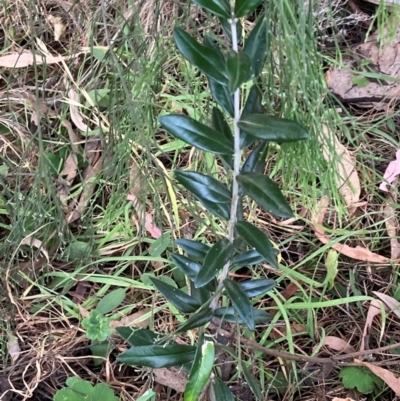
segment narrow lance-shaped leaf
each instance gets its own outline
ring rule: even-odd
[[[265,233],[250,223],[245,221],[237,222],[235,227],[240,237],[244,239],[249,246],[254,249],[263,256],[268,263],[275,268],[279,268],[273,246]]]
[[[112,291],[108,294],[102,298],[96,307],[96,310],[103,314],[109,313],[110,312],[117,308],[124,301],[126,294],[126,289],[119,288],[117,289]]]
[[[248,55],[242,52],[231,51],[227,54],[226,63],[226,68],[228,75],[229,82],[228,87],[231,94],[244,83],[248,81],[251,77],[251,61]]]
[[[261,400],[263,399],[261,390],[259,384],[257,380],[251,372],[243,361],[241,361],[240,364],[242,370],[245,378],[248,384],[251,389],[257,400]]]
[[[252,172],[263,173],[265,166],[265,162],[268,152],[268,143],[265,141],[261,141],[251,152],[244,163],[241,172]]]
[[[240,254],[235,256],[232,261],[232,266],[238,267],[238,268],[262,263],[265,259],[260,253],[253,249]],[[276,254],[277,256],[278,252],[276,249]]]
[[[174,28],[174,38],[178,49],[185,58],[192,64],[198,68],[209,77],[224,85],[228,84],[226,69],[224,60],[219,54],[209,47],[199,44],[196,40],[183,30],[179,28]]]
[[[233,137],[231,140],[212,128],[211,128],[185,115],[173,114],[168,115],[159,117],[159,121],[162,126],[175,137],[184,141],[185,142],[202,150],[218,154],[233,154]]]
[[[235,401],[235,399],[232,393],[229,388],[222,380],[217,377],[213,380],[213,388],[215,395],[215,399],[219,401]]]
[[[224,285],[226,292],[239,316],[250,330],[255,330],[255,324],[253,308],[246,294],[242,288],[235,282],[229,279],[224,280]]]
[[[160,368],[172,366],[180,366],[193,361],[197,347],[177,344],[172,344],[170,345],[161,345],[139,346],[133,347],[122,353],[117,357],[117,360],[122,363],[132,366],[144,366],[152,368]]]
[[[230,323],[245,324],[242,318],[235,312],[235,308],[231,307],[222,307],[224,308],[219,308],[214,311],[214,316],[220,319]],[[269,313],[262,309],[253,308],[254,320],[255,324],[262,324],[266,322],[270,322],[272,320],[272,316]]]
[[[259,173],[241,173],[237,178],[239,184],[243,189],[246,195],[253,199],[258,205],[276,217],[289,218],[293,217],[293,213],[290,207],[287,203],[282,193],[277,185],[267,176]]]
[[[240,18],[246,16],[250,14],[261,4],[262,0],[236,0],[235,5],[235,16],[236,18]]]
[[[220,21],[223,28],[225,34],[230,44],[232,44],[232,36],[231,25],[228,19],[220,18]],[[242,38],[242,34],[243,28],[241,23],[238,19],[236,23],[237,44],[241,43]]]
[[[213,107],[212,112],[212,126],[216,131],[220,132],[230,139],[232,138],[232,132],[222,113],[217,107]],[[220,155],[221,158],[226,164],[230,169],[233,169],[233,160],[232,155]]]
[[[209,308],[204,308],[204,309],[193,315],[183,324],[178,329],[176,332],[179,333],[191,330],[195,328],[203,326],[210,322],[213,316],[214,316],[214,311]]]
[[[121,326],[123,327],[117,327],[116,330],[120,336],[132,346],[153,345],[155,341],[159,338],[158,334],[150,330],[146,329],[141,329],[135,330],[131,327]]]
[[[233,254],[234,249],[232,244],[226,239],[222,239],[213,245],[209,251],[205,259],[203,266],[198,275],[195,282],[196,287],[202,287],[211,281],[231,258]]]
[[[258,83],[254,83],[250,90],[249,94],[248,94],[244,108],[242,112],[242,117],[248,114],[255,114],[263,112],[262,99],[263,94]],[[240,148],[242,149],[247,148],[255,142],[257,138],[241,130],[240,133]]]
[[[230,10],[230,6],[227,0],[192,0],[193,3],[197,4],[202,7],[216,15],[216,16],[224,18],[230,18],[231,11]]]
[[[253,279],[255,280],[250,280],[242,282],[239,283],[240,286],[244,291],[249,298],[252,298],[260,295],[272,290],[276,285],[276,281],[272,279]]]
[[[192,313],[196,311],[201,305],[193,298],[189,295],[178,289],[177,289],[166,283],[151,276],[150,279],[159,292],[160,291],[168,301],[176,307],[176,308],[184,313]]]
[[[242,116],[238,124],[240,128],[247,133],[257,137],[268,141],[289,142],[308,139],[309,135],[308,133],[301,125],[294,121],[273,116],[269,116],[262,114],[251,114]]]
[[[179,239],[175,240],[175,244],[182,248],[189,256],[200,260],[203,261],[208,252],[210,248],[208,245],[192,240],[181,238],[183,239]]]
[[[267,51],[268,46],[267,27],[267,21],[265,17],[262,17],[257,23],[249,35],[245,42],[243,50],[249,57],[252,62],[252,68],[253,76],[256,77],[260,75],[262,71],[265,62]]]
[[[212,96],[215,101],[222,107],[222,109],[232,117],[233,117],[234,113],[233,102],[233,96],[229,92],[228,85],[223,85],[214,80],[209,78],[209,84],[211,91]]]

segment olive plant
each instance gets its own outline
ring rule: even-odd
[[[269,316],[265,311],[259,310],[252,305],[251,298],[267,293],[276,285],[273,279],[255,279],[238,283],[229,277],[229,269],[265,262],[278,269],[277,254],[266,233],[244,219],[243,198],[248,197],[271,215],[282,218],[291,218],[293,213],[278,186],[264,173],[265,162],[269,142],[274,141],[281,143],[308,139],[308,132],[297,122],[270,115],[263,114],[262,95],[259,82],[268,50],[269,23],[266,15],[261,15],[248,36],[242,40],[240,19],[261,8],[261,0],[237,0],[233,5],[226,0],[192,0],[219,18],[229,44],[229,50],[216,44],[209,36],[204,35],[202,45],[193,37],[179,27],[175,28],[173,35],[178,50],[187,61],[196,67],[207,77],[210,90],[215,105],[211,114],[211,127],[181,113],[159,116],[160,125],[173,136],[202,151],[217,155],[229,173],[227,185],[212,176],[193,171],[178,170],[173,173],[177,182],[190,192],[213,215],[228,222],[228,233],[210,246],[193,240],[179,238],[176,243],[186,255],[179,253],[171,254],[172,261],[187,278],[188,288],[186,292],[156,278],[151,278],[155,288],[174,306],[188,318],[178,329],[175,334],[198,328],[198,345],[183,345],[173,341],[173,335],[163,336],[150,330],[136,330],[126,327],[119,328],[117,332],[133,346],[118,356],[119,361],[126,364],[154,368],[177,366],[188,371],[189,375],[184,396],[184,401],[196,401],[205,390],[210,391],[210,399],[222,400],[234,400],[230,389],[218,376],[215,366],[215,339],[207,334],[207,326],[211,323],[226,321],[246,326],[254,331],[256,324],[267,321]],[[249,80],[252,84],[242,108],[243,84],[249,86]],[[221,307],[220,301],[222,295],[226,296],[232,306]],[[248,383],[255,382],[243,366],[243,372]],[[256,386],[251,386],[257,398],[262,395]],[[248,155],[243,162],[243,150],[249,148]]]

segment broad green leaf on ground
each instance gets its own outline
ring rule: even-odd
[[[381,390],[383,386],[383,381],[366,368],[359,366],[348,366],[341,369],[339,376],[342,380],[343,386],[347,389],[357,389],[360,393],[364,394],[368,394],[372,392],[376,389]]]
[[[210,248],[211,247],[207,245],[193,240],[185,239],[179,239],[175,240],[175,242],[176,246],[177,245],[185,251],[189,256],[197,259],[203,261],[205,258]]]
[[[237,314],[233,307],[223,307],[215,310],[213,315],[218,318],[227,322],[231,323],[246,324]],[[265,310],[253,308],[254,320],[256,324],[261,324],[272,320],[272,316],[267,312]]]
[[[162,126],[175,137],[199,149],[213,153],[220,154],[233,154],[233,137],[230,139],[214,129],[187,116],[178,114],[171,114],[169,115],[159,117],[159,121]]]
[[[176,307],[176,308],[184,313],[192,313],[196,311],[201,305],[193,298],[189,295],[180,290],[169,285],[162,281],[152,277],[150,279],[159,292],[160,291],[168,301]]]
[[[265,259],[260,253],[254,250],[250,250],[235,256],[232,261],[232,266],[238,267],[238,268],[262,263]],[[275,253],[277,256],[277,252],[275,249]]]
[[[243,50],[249,57],[252,62],[252,71],[255,78],[260,75],[262,71],[265,61],[268,47],[269,47],[267,30],[267,21],[265,17],[262,17],[256,24],[249,35],[245,42]],[[244,3],[246,0],[243,0]]]
[[[228,84],[226,69],[224,60],[221,55],[209,47],[200,44],[189,34],[180,28],[175,28],[173,35],[178,49],[185,58],[192,64],[201,70],[206,75],[212,79],[224,85]]]
[[[211,247],[204,261],[204,263],[195,281],[195,285],[199,288],[204,286],[216,277],[218,273],[231,258],[233,254],[234,250],[233,245],[226,239],[220,240]]]
[[[102,298],[98,304],[97,303],[96,310],[102,314],[106,314],[114,310],[119,306],[121,305],[125,298],[126,294],[126,289],[119,288],[112,291]]]
[[[221,84],[213,79],[209,79],[209,84],[211,91],[212,96],[216,103],[220,105],[224,111],[233,117],[234,113],[233,102],[233,96],[229,92],[228,86]]]
[[[206,385],[210,377],[214,365],[215,353],[214,343],[211,341],[201,341],[198,345],[196,353],[184,394],[184,401],[198,401],[202,392]]]
[[[308,139],[309,135],[308,133],[301,125],[294,121],[273,116],[261,114],[247,114],[249,115],[242,116],[238,124],[240,128],[247,133],[259,138],[269,141],[286,142],[298,141],[299,140]]]
[[[257,380],[254,376],[250,371],[245,363],[246,362],[240,361],[240,366],[246,380],[250,388],[258,401],[263,399],[260,386]]]
[[[258,173],[241,173],[237,178],[239,184],[243,189],[246,195],[253,199],[259,206],[269,213],[277,217],[290,218],[294,216],[292,211],[279,188],[270,178],[265,175]]]
[[[224,219],[229,219],[231,202],[231,194],[227,187],[214,178],[200,173],[188,171],[174,171],[175,177],[180,184],[193,193],[194,196],[213,214]]]
[[[232,36],[231,25],[228,19],[223,18],[219,18],[220,21],[223,28],[223,30],[230,44],[232,44]],[[243,28],[241,23],[239,19],[236,22],[236,29],[237,41],[238,45],[241,41],[242,39],[242,34]]]
[[[265,233],[256,227],[252,224],[246,221],[237,222],[235,227],[240,237],[244,239],[248,245],[262,255],[265,259],[272,267],[277,268],[279,267],[276,256],[276,253],[270,241]]]
[[[194,358],[196,350],[196,347],[192,346],[176,344],[170,345],[161,345],[139,346],[133,347],[117,356],[117,360],[122,363],[132,366],[143,366],[153,368],[159,368],[171,366],[180,366],[192,362]]]
[[[267,141],[261,141],[251,152],[244,163],[241,172],[252,172],[263,173],[265,166],[265,160],[267,156],[268,150],[268,145]]]
[[[226,292],[238,314],[245,323],[250,330],[254,330],[255,326],[253,308],[245,292],[237,283],[229,279],[224,280],[224,285]]]
[[[236,0],[235,5],[235,16],[236,18],[240,18],[246,16],[250,14],[261,4],[262,0]]]
[[[226,61],[226,68],[229,82],[228,87],[231,94],[244,83],[251,79],[251,61],[248,55],[242,52],[231,51],[227,54]]]
[[[161,255],[171,244],[171,236],[170,232],[164,232],[160,237],[156,239],[152,245],[150,247],[148,251],[150,255],[150,256],[157,257],[161,256]]]
[[[204,308],[204,309],[193,315],[184,323],[180,326],[176,332],[178,333],[188,331],[198,327],[203,326],[210,322],[212,318],[214,315],[213,310],[209,308]]]
[[[196,278],[200,270],[201,266],[201,265],[195,262],[186,256],[175,253],[171,253],[171,256],[170,254],[172,260],[179,270],[181,270],[190,280],[194,281]]]
[[[240,286],[244,291],[249,298],[252,298],[265,293],[273,289],[276,285],[276,281],[272,279],[253,279],[255,280],[250,280],[242,282],[239,283]]]
[[[215,395],[215,399],[219,401],[235,401],[235,399],[232,393],[229,388],[222,380],[217,377],[215,377],[213,381],[213,388]]]
[[[231,15],[230,6],[227,0],[192,0],[192,2],[206,9],[216,15],[216,16],[228,19]]]
[[[126,341],[131,345],[134,346],[153,345],[156,340],[158,339],[159,335],[151,330],[145,329],[140,329],[136,330],[131,327],[117,327],[116,330],[119,335]]]

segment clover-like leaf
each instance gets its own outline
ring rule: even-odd
[[[82,320],[82,326],[86,331],[86,335],[88,339],[100,341],[104,341],[111,335],[113,331],[110,327],[110,319],[104,316],[103,314],[96,310],[92,310],[88,316]]]
[[[230,18],[231,15],[230,6],[227,0],[192,0],[193,3],[197,4],[216,15],[217,16],[224,18]]]
[[[219,53],[207,46],[202,45],[195,40],[192,36],[180,28],[175,28],[173,35],[178,49],[185,58],[192,64],[209,77],[218,82],[224,85],[228,84],[227,74],[224,60]]]
[[[175,137],[199,149],[213,153],[220,154],[233,154],[233,137],[230,139],[225,136],[214,129],[187,116],[178,114],[171,114],[169,115],[159,117],[159,121],[162,126]]]
[[[381,389],[383,385],[383,381],[379,377],[375,375],[369,370],[361,366],[348,366],[341,369],[339,376],[342,379],[343,385],[346,389],[353,389],[357,388],[358,391],[363,394],[368,394],[372,392],[376,389]]]
[[[276,217],[289,218],[293,217],[293,213],[290,207],[287,203],[282,193],[277,185],[267,176],[259,173],[255,173],[242,173],[236,178],[243,189],[246,195],[253,199],[258,205]]]
[[[253,308],[245,292],[237,283],[229,279],[224,280],[224,285],[226,292],[239,316],[250,330],[255,330],[255,322]]]
[[[265,233],[250,223],[245,221],[237,222],[235,227],[240,237],[244,239],[249,246],[254,249],[265,258],[265,259],[272,267],[277,268],[279,267],[274,249],[270,241]]]
[[[227,54],[226,63],[226,68],[228,75],[229,82],[228,87],[231,94],[244,83],[248,81],[251,77],[251,61],[249,57],[246,53],[242,52],[231,51]]]
[[[236,18],[240,18],[246,16],[250,14],[261,4],[262,0],[236,0],[235,5],[235,16]]]
[[[308,139],[309,135],[308,133],[301,125],[294,121],[273,116],[270,116],[262,114],[247,114],[249,115],[242,116],[238,124],[240,128],[247,133],[259,138],[269,141],[286,142],[291,142],[301,140]]]

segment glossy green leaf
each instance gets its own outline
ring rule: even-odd
[[[229,138],[233,137],[232,136],[232,132],[222,113],[217,107],[213,107],[212,114],[212,126],[216,131],[220,132]],[[232,155],[219,155],[219,156],[226,164],[228,168],[233,169],[233,159]]]
[[[227,322],[231,323],[246,324],[237,314],[233,307],[222,307],[224,308],[219,308],[214,311],[214,316],[218,318]],[[261,324],[266,322],[270,322],[272,320],[272,316],[267,312],[265,310],[253,308],[253,311],[255,324]]]
[[[240,363],[241,369],[248,384],[250,388],[258,401],[263,399],[261,389],[259,384],[257,380],[251,372],[243,361],[240,361]]]
[[[231,51],[227,54],[226,61],[226,68],[228,75],[229,82],[228,87],[231,94],[244,83],[251,79],[251,61],[249,57],[246,53],[242,52]]]
[[[265,166],[265,162],[268,152],[268,141],[261,141],[251,152],[247,158],[241,170],[243,172],[252,172],[263,173]]]
[[[279,188],[270,178],[265,175],[258,173],[241,173],[237,178],[239,184],[243,189],[246,195],[253,199],[257,204],[268,212],[277,217],[290,218],[294,216],[292,211]]]
[[[282,119],[278,117],[261,114],[247,114],[249,115],[242,116],[238,124],[241,130],[256,137],[269,141],[286,142],[291,142],[301,140],[308,139],[309,135],[308,133],[301,125],[294,121],[286,119]]]
[[[106,314],[116,309],[124,301],[126,294],[126,289],[119,288],[112,291],[103,297],[97,305],[96,310],[103,314]]]
[[[159,121],[162,126],[175,137],[199,149],[213,153],[220,154],[233,154],[233,137],[230,139],[214,129],[187,116],[178,114],[171,114],[159,117]]]
[[[200,173],[188,171],[174,171],[175,177],[180,184],[193,193],[193,194],[210,212],[223,219],[229,219],[230,214],[231,194],[227,187],[214,178]]]
[[[214,279],[203,287],[199,288],[195,286],[194,282],[190,281],[189,283],[190,287],[190,293],[192,297],[196,299],[199,303],[203,305],[208,303],[209,302],[211,297],[211,293],[215,292],[215,291],[217,287],[217,283],[216,279]]]
[[[175,242],[176,246],[177,245],[185,251],[189,256],[197,259],[201,261],[205,261],[204,260],[210,248],[211,247],[207,245],[193,240],[185,239],[179,239],[175,240]]]
[[[177,333],[183,332],[194,329],[195,328],[203,326],[210,322],[212,318],[214,315],[213,311],[209,308],[204,308],[204,309],[193,315],[183,324],[178,328]]]
[[[252,62],[252,71],[254,78],[260,75],[262,71],[265,61],[268,47],[269,47],[267,31],[267,21],[265,17],[262,17],[256,24],[249,35],[245,42],[243,50],[249,57]]]
[[[215,15],[224,18],[230,18],[231,14],[230,6],[227,0],[192,0],[193,3],[197,4],[202,7],[211,12]]]
[[[132,366],[143,366],[153,368],[159,368],[173,366],[180,366],[193,361],[196,351],[196,347],[192,346],[176,344],[170,344],[168,345],[149,345],[133,347],[118,355],[117,360],[122,363]]]
[[[213,388],[215,395],[215,399],[219,401],[235,401],[235,399],[232,393],[229,388],[222,380],[217,377],[215,377],[213,381]]]
[[[233,117],[234,113],[233,102],[233,96],[229,92],[228,85],[223,85],[214,80],[209,79],[209,84],[212,96],[216,103],[218,103],[226,113]]]
[[[241,238],[243,238],[250,247],[254,249],[264,257],[265,259],[272,267],[277,268],[279,267],[274,249],[270,241],[265,233],[256,227],[252,224],[246,221],[241,221],[236,223],[236,229]]]
[[[235,5],[235,18],[239,18],[250,15],[254,10],[255,11],[257,7],[261,4],[262,0],[236,0]]]
[[[165,298],[179,310],[185,313],[192,313],[196,311],[201,305],[194,298],[180,290],[173,287],[169,285],[162,281],[155,278],[150,278],[155,287],[163,294]]]
[[[178,49],[187,60],[210,78],[224,85],[228,84],[226,69],[224,60],[221,55],[209,47],[200,44],[189,34],[180,28],[175,28],[173,33],[174,39]]]
[[[188,277],[193,281],[195,280],[200,270],[201,266],[201,265],[195,262],[186,256],[175,253],[171,253],[171,258],[175,265]]]
[[[250,250],[235,256],[232,261],[232,266],[234,266],[238,268],[242,267],[249,266],[256,264],[259,264],[265,261],[265,259],[260,253],[255,250]],[[279,251],[276,251],[276,256],[278,252]]]
[[[215,278],[218,273],[231,258],[234,252],[233,245],[229,243],[228,239],[222,239],[213,245],[208,252],[203,265],[195,281],[195,285],[199,288],[204,286],[208,283]]]
[[[276,281],[272,279],[253,279],[255,280],[250,280],[242,282],[239,283],[240,286],[244,291],[249,298],[252,298],[260,295],[272,290],[276,285]]]
[[[253,308],[246,294],[242,288],[238,284],[232,280],[226,279],[224,283],[225,290],[239,316],[250,330],[255,330],[255,322]]]
[[[198,401],[202,392],[204,389],[211,375],[214,363],[215,353],[214,343],[211,341],[201,341],[198,345],[194,361],[185,389],[184,396],[184,401]]]
[[[259,85],[256,82],[251,88],[247,97],[244,108],[242,112],[242,116],[249,114],[263,113],[262,98],[263,95]],[[240,148],[242,149],[247,148],[253,144],[257,139],[257,138],[241,130],[240,133]]]
[[[220,18],[219,19],[221,24],[223,28],[224,33],[230,44],[232,44],[232,36],[231,25],[228,19]],[[239,19],[236,22],[236,26],[237,44],[239,44],[242,40],[242,34],[243,28],[241,23]]]
[[[116,330],[119,335],[132,346],[153,345],[155,341],[159,338],[158,334],[150,330],[146,329],[138,329],[136,330],[131,327],[117,327]]]

